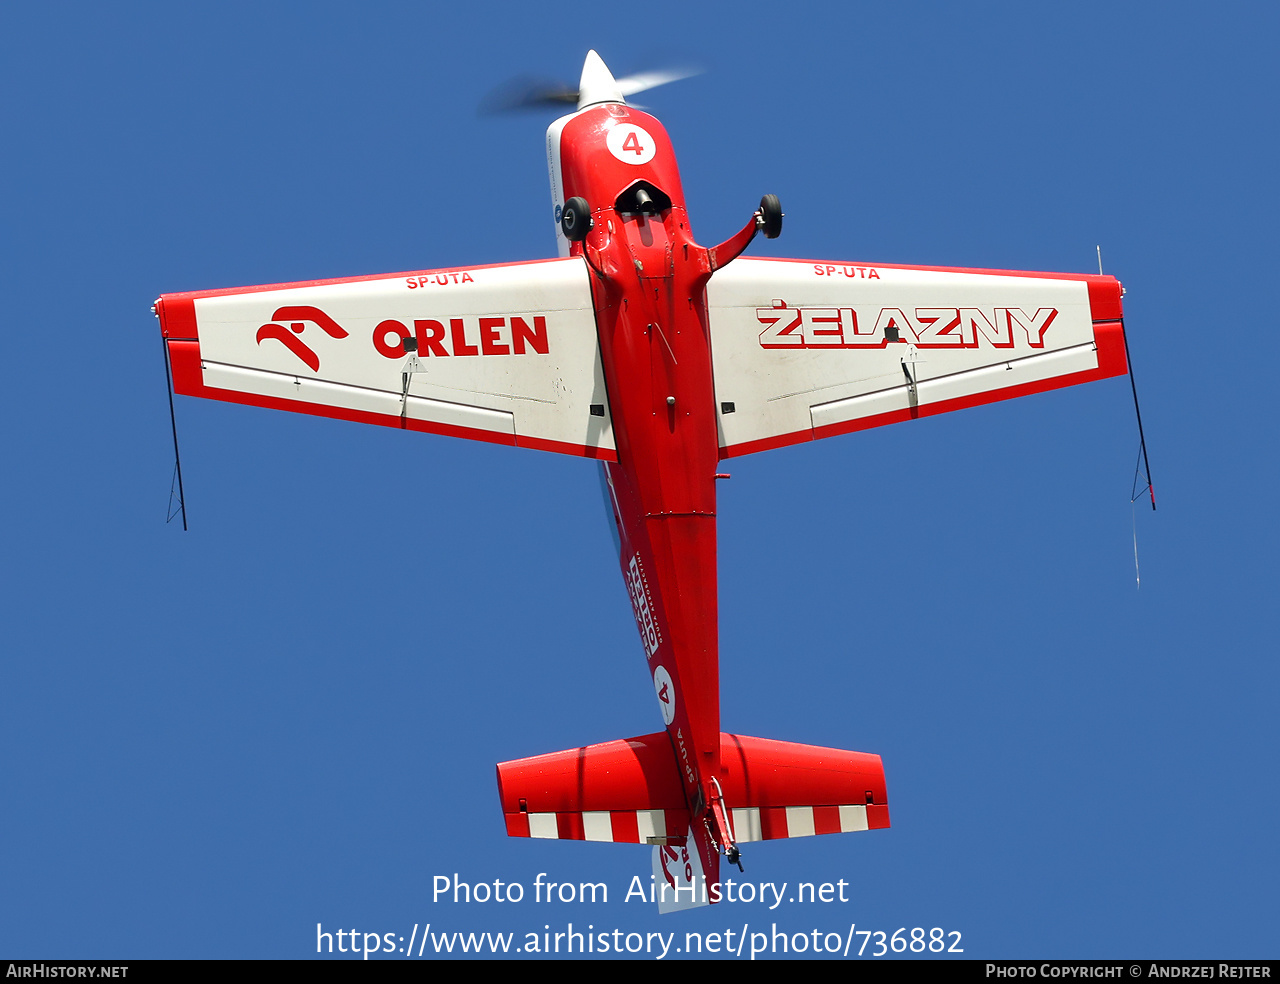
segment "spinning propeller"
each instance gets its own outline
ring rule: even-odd
[[[563,82],[526,76],[513,79],[492,91],[481,104],[481,112],[492,113],[551,107],[575,106],[579,109],[602,102],[626,103],[625,97],[697,74],[699,70],[688,68],[670,68],[639,73],[616,80],[598,54],[593,49],[587,55],[578,87],[574,88]]]

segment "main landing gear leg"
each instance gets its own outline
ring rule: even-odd
[[[759,208],[744,227],[734,236],[719,245],[708,250],[708,256],[713,271],[725,265],[742,253],[758,232],[763,232],[766,238],[777,238],[781,231],[783,215],[778,197],[773,195],[764,195]]]

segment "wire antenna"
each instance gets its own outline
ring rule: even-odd
[[[1140,445],[1131,491],[1131,503],[1145,492],[1149,494],[1152,510],[1156,511],[1156,505],[1148,455],[1133,370],[1126,333],[1122,329],[1122,333],[1125,338],[1125,350],[1134,402]],[[1138,488],[1139,474],[1145,468],[1146,485],[1143,489]]]
[[[172,372],[167,339],[162,337],[165,358],[166,380],[175,456],[175,466],[171,486],[166,520],[166,524],[170,523],[176,516],[181,515],[184,533],[188,529],[179,452],[173,392]]]
[[[1136,527],[1136,501],[1145,491],[1149,496],[1153,512],[1156,508],[1153,486],[1133,368],[1127,336],[1122,318],[1121,323],[1122,337],[1124,341],[1126,363],[1130,380],[1139,435],[1139,449],[1131,489],[1131,512],[1133,547],[1137,590],[1140,590],[1141,582]],[[1099,275],[1103,275],[1101,247],[1096,245]],[[1139,478],[1145,467],[1146,485],[1141,490],[1138,486]]]
[[[1145,492],[1149,494],[1152,510],[1156,510],[1156,504],[1139,403],[1133,366],[1128,343],[1127,332],[1121,319],[1121,326],[1124,343],[1126,360],[1131,386],[1139,435],[1140,447],[1131,490],[1131,504]],[[1099,275],[1103,275],[1101,248],[1099,244],[1096,248],[1097,252]],[[1145,467],[1146,487],[1138,489],[1139,475]],[[1136,531],[1135,533],[1135,559],[1136,557]]]
[[[1122,337],[1124,341],[1126,363],[1130,379],[1139,436],[1139,449],[1131,489],[1131,515],[1136,587],[1140,591],[1141,583],[1136,527],[1136,501],[1144,492],[1149,494],[1152,510],[1156,511],[1156,505],[1149,461],[1132,363],[1127,337],[1122,318],[1121,323]],[[1097,249],[1099,275],[1103,275],[1103,268],[1100,244]],[[1139,477],[1145,469],[1146,485],[1141,490],[1138,486]]]

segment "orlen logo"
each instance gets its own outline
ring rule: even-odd
[[[373,343],[379,354],[391,359],[404,358],[404,339],[416,334],[419,357],[430,357],[494,355],[522,355],[532,352],[546,355],[549,351],[548,333],[546,316],[527,316],[510,317],[448,318],[448,328],[442,320],[419,319],[413,321],[413,332],[400,320],[383,320],[373,330]]]
[[[692,856],[687,842],[679,847],[672,845],[663,845],[658,848],[663,877],[671,889],[681,888],[686,889],[694,882],[694,874]]]
[[[767,327],[759,335],[760,346],[767,349],[791,348],[883,348],[892,342],[913,342],[918,348],[1013,348],[1023,341],[1032,348],[1043,348],[1045,333],[1059,314],[1056,308],[1039,308],[1033,315],[1015,308],[915,308],[911,315],[901,308],[861,309],[852,308],[790,308],[782,301],[775,301],[772,308],[757,308],[757,319]]]
[[[657,650],[660,640],[657,625],[652,615],[647,584],[640,562],[638,554],[632,557],[624,574],[633,607],[633,611],[647,657],[652,657]]]
[[[320,362],[318,355],[298,337],[305,329],[307,320],[313,322],[333,338],[346,338],[350,334],[320,309],[310,306],[286,306],[276,310],[272,316],[273,322],[282,321],[290,322],[287,330],[282,324],[272,323],[261,325],[255,337],[260,346],[264,340],[273,339],[281,342],[315,372],[319,372]]]
[[[508,318],[449,318],[447,328],[442,320],[414,319],[412,332],[401,320],[383,320],[373,331],[372,340],[375,350],[391,360],[405,357],[404,339],[416,334],[419,356],[449,357],[454,356],[549,354],[549,344],[546,316],[525,315]],[[276,310],[272,316],[273,321],[259,327],[256,337],[259,346],[268,339],[280,342],[316,373],[320,368],[320,357],[300,336],[310,321],[334,339],[348,338],[349,333],[326,313],[314,306],[286,306]]]

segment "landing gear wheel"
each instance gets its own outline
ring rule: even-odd
[[[583,241],[591,229],[593,224],[590,208],[587,201],[581,197],[576,196],[569,199],[563,207],[561,215],[561,226],[564,236],[571,242]]]
[[[761,229],[766,238],[775,239],[780,235],[784,214],[781,209],[778,197],[774,195],[766,195],[761,199],[760,210],[762,221]]]

